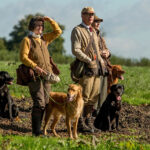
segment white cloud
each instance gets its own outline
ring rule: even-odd
[[[150,12],[149,8],[150,4],[150,1],[146,0],[142,0],[144,1],[140,1],[134,5],[130,8],[125,9],[114,17],[113,18],[109,18],[109,20],[106,20],[105,29],[109,43],[108,41],[108,47],[110,47],[111,48],[113,53],[122,56],[133,58],[137,58],[146,57],[150,58],[149,42],[150,42],[149,38],[150,32],[149,25],[150,27],[150,18],[149,20]]]
[[[115,16],[111,18],[108,19],[110,20],[106,20],[106,28],[109,34],[114,34],[112,35],[121,34],[126,34],[127,36],[131,35],[132,37],[131,33],[136,34],[140,32],[141,31],[149,30],[150,21],[149,17],[150,15],[150,11],[148,6],[150,6],[150,1],[148,0],[141,0],[130,8],[127,8],[123,10]]]
[[[106,40],[109,50],[110,48],[111,53],[118,56],[122,56],[128,58],[128,57],[133,58],[147,57],[145,55],[145,51],[143,46],[142,48],[142,45],[133,39],[127,38],[106,38]]]
[[[39,12],[44,14],[50,17],[52,17],[61,24],[65,25],[66,29],[63,35],[65,39],[65,48],[67,49],[67,53],[71,53],[71,49],[70,36],[72,28],[81,22],[81,18],[80,13],[82,8],[86,6],[93,6],[98,16],[104,19],[102,26],[106,34],[107,44],[114,54],[122,55],[126,57],[150,57],[149,44],[149,39],[150,29],[149,31],[150,21],[149,17],[150,15],[150,0],[133,0],[132,2],[129,0],[125,0],[128,2],[117,0],[114,1],[110,0],[92,0],[94,1],[88,0],[69,0],[59,3],[59,0],[51,1],[53,0],[43,0],[41,3],[41,0],[18,0],[17,2],[13,1],[4,7],[0,9],[0,16],[1,20],[0,29],[0,36],[3,37],[3,36],[8,37],[8,35],[12,30],[13,26],[18,23],[18,21],[26,15],[31,14]],[[144,48],[144,51],[140,50]]]

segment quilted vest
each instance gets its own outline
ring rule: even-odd
[[[33,61],[41,68],[46,71],[51,72],[52,72],[52,67],[50,63],[50,56],[48,51],[46,42],[42,39],[41,40],[41,46],[40,43],[33,38],[31,37],[29,37],[30,41],[31,41],[30,46],[29,58]]]
[[[94,53],[94,47],[97,54],[97,58],[98,56],[97,60],[100,62],[100,67],[102,70],[101,69],[102,73],[103,74],[104,74],[105,66],[104,62],[100,54],[98,40],[97,34],[93,28],[93,31],[92,33],[93,35],[95,48],[94,46],[93,48],[93,44],[90,48],[88,54],[88,55],[93,61]],[[82,41],[81,39],[81,45],[82,49],[80,49],[84,52],[90,40],[90,35],[86,28],[81,25],[78,25],[77,28],[82,32],[80,32],[82,39],[81,37]]]

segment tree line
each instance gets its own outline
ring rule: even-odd
[[[10,32],[9,37],[10,35],[10,39],[8,40],[4,37],[0,37],[0,61],[19,61],[19,54],[20,44],[23,38],[28,35],[28,25],[31,18],[35,16],[45,16],[42,14],[38,13],[34,15],[32,14],[27,15],[22,19],[15,25],[14,26],[12,32]],[[67,55],[63,43],[64,45],[64,39],[61,34],[61,36],[59,37],[51,43],[48,47],[50,54],[56,62],[61,64],[63,63],[67,64],[72,62],[74,58],[72,55]],[[140,60],[127,58],[119,57],[112,55],[110,60],[112,64],[117,64],[129,66],[150,66],[150,60],[146,58],[141,58]],[[52,31],[52,27],[48,24],[50,23],[45,22],[44,25],[44,32],[50,32]],[[59,25],[63,32],[65,30],[65,26],[61,24],[59,24]]]

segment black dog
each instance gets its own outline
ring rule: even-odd
[[[102,131],[106,131],[107,130],[111,131],[111,130],[116,128],[118,131],[119,117],[119,116],[121,108],[121,97],[124,91],[124,86],[119,84],[116,84],[111,86],[111,92],[107,97],[105,101],[100,109],[100,110],[94,122],[95,127],[102,130]]]
[[[13,102],[13,100],[11,96],[10,95],[9,90],[7,86],[8,85],[12,84],[13,82],[13,78],[7,73],[9,72],[1,71],[0,72],[0,116],[4,118],[8,118],[11,119],[12,122],[13,118],[17,117],[19,112],[18,108]]]

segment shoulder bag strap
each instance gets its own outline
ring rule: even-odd
[[[85,52],[83,52],[87,55],[90,47],[91,47],[92,44],[94,39],[93,37],[93,33],[90,37],[90,40],[86,48],[85,47]],[[78,26],[78,28],[81,34],[81,32],[82,32],[80,28],[80,26]],[[82,27],[82,24],[81,25]]]

